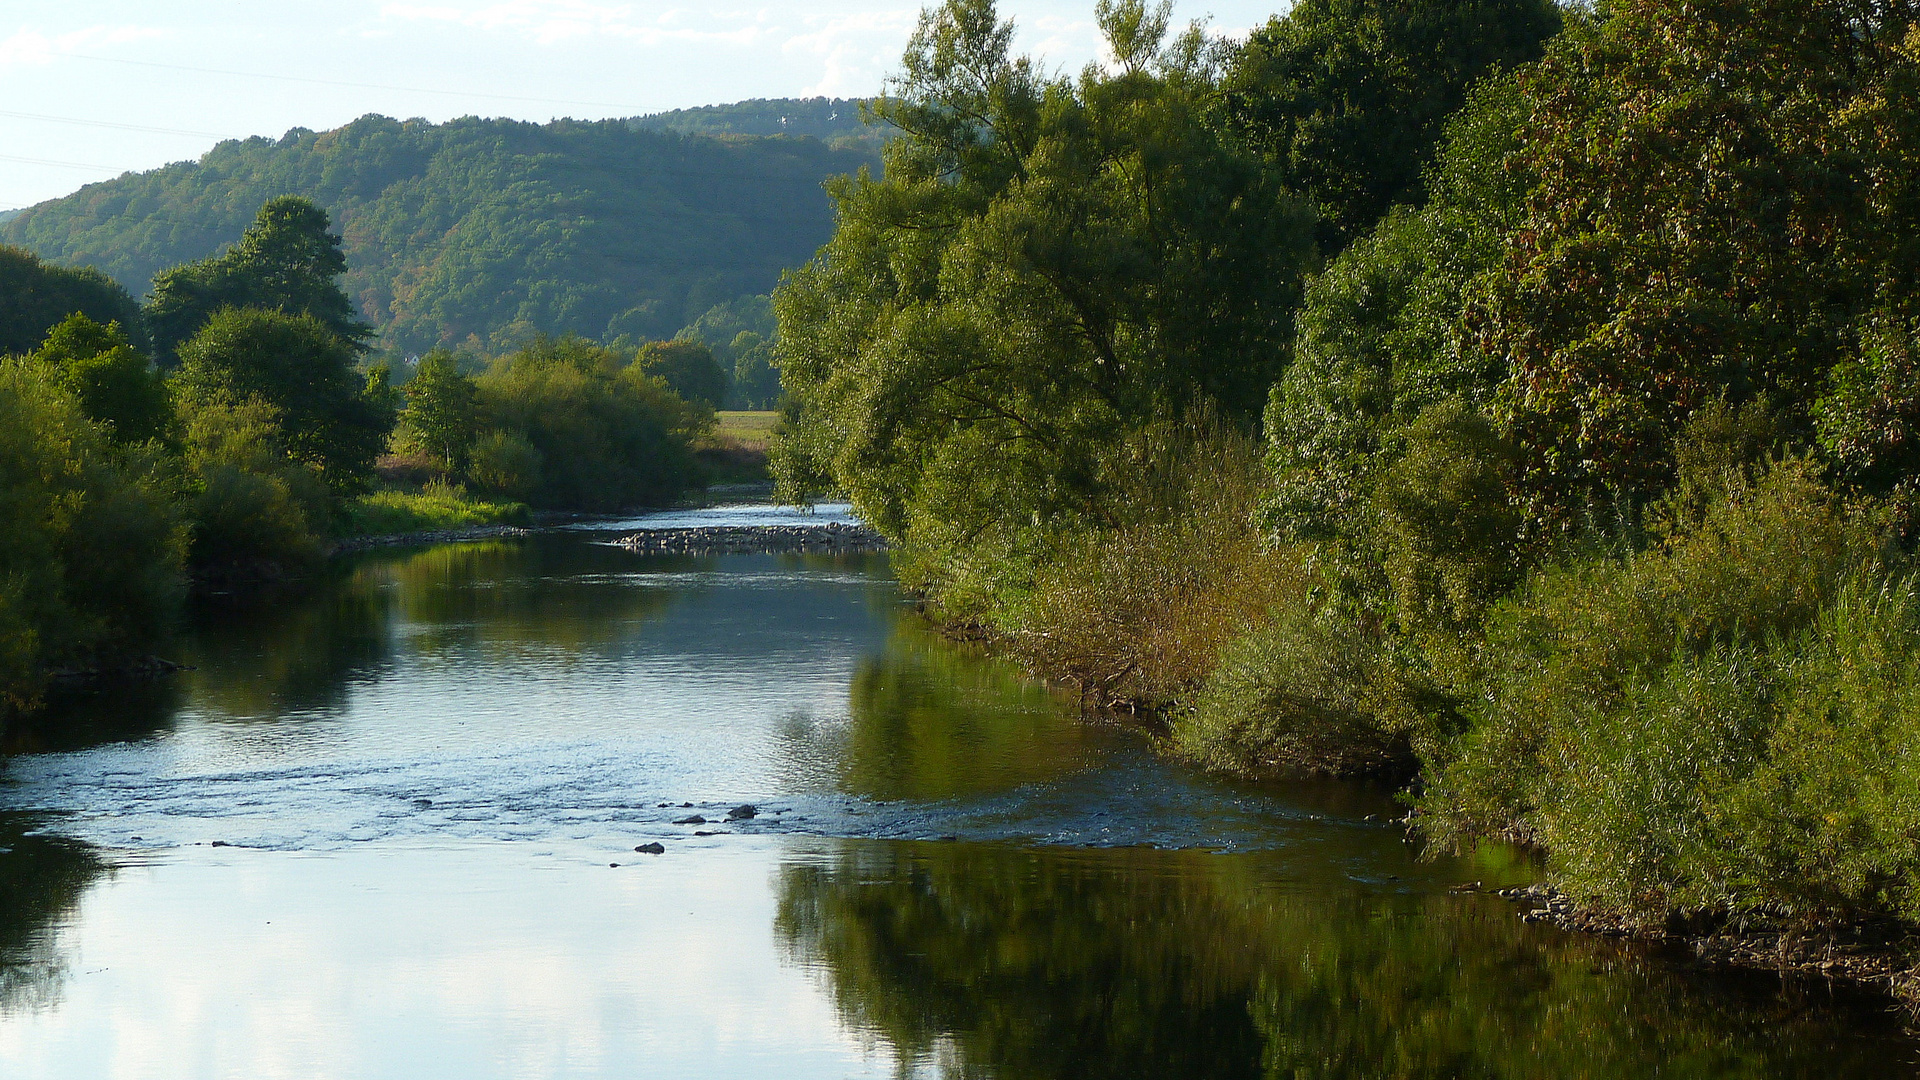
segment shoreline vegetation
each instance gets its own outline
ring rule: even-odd
[[[668,342],[538,336],[525,324],[391,366],[340,284],[348,263],[326,213],[302,197],[273,198],[232,248],[158,273],[144,306],[103,275],[1,248],[0,409],[0,719],[32,709],[54,673],[104,670],[150,655],[188,591],[296,575],[374,536],[521,528],[537,514],[667,504],[708,485],[773,484],[790,503],[845,492],[928,617],[954,635],[989,641],[1098,708],[1154,717],[1166,753],[1236,777],[1366,776],[1401,786],[1411,835],[1437,852],[1508,840],[1543,851],[1555,886],[1514,896],[1536,920],[1692,946],[1704,957],[1871,981],[1920,1014],[1920,254],[1920,17],[1906,7],[1823,0],[1303,0],[1238,42],[1170,25],[1170,4],[1095,0],[1110,62],[1065,75],[1018,55],[992,0],[949,0],[924,12],[896,76],[868,109],[885,138],[883,169],[832,180],[833,238],[771,295],[674,307],[698,318]]]
[[[774,293],[786,418],[770,466],[787,501],[840,490],[887,539],[900,580],[951,634],[990,641],[1099,706],[1157,717],[1166,751],[1223,774],[1377,776],[1402,784],[1413,836],[1438,851],[1508,839],[1543,850],[1556,890],[1534,918],[1699,946],[1702,955],[1865,978],[1920,1008],[1920,478],[1920,186],[1920,25],[1909,10],[1823,2],[1632,0],[1560,8],[1541,0],[1302,1],[1236,45],[1169,26],[1169,8],[1122,0],[1094,4],[1113,63],[1062,76],[1011,52],[1012,31],[989,0],[952,0],[927,12],[875,116],[895,128],[883,174],[838,180],[835,238]]]
[[[758,316],[717,309],[681,338],[639,344],[531,336],[494,353],[439,348],[398,369],[371,355],[372,327],[360,321],[339,283],[348,266],[326,213],[302,197],[268,200],[240,241],[214,257],[160,271],[144,306],[96,270],[55,267],[14,248],[0,254],[0,559],[0,724],[38,709],[48,685],[94,673],[165,670],[156,655],[189,596],[226,597],[270,590],[312,575],[334,553],[422,538],[523,530],[538,515],[672,505],[712,484],[764,481],[764,429],[756,447],[717,423],[715,406],[766,391],[766,338],[734,325]],[[699,336],[729,333],[740,356],[732,371]],[[731,413],[732,426],[763,427],[767,413]]]

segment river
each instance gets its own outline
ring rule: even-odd
[[[1493,846],[1464,858],[1423,859],[1401,834],[1390,794],[1355,784],[1232,785],[1160,760],[1136,731],[1084,720],[1071,700],[927,632],[902,599],[883,556],[639,556],[604,542],[630,526],[782,520],[783,510],[721,509],[501,540],[364,554],[299,598],[200,613],[174,653],[194,670],[73,701],[21,738],[0,776],[0,1077],[79,1080],[969,1077],[993,1080],[1084,1077],[1874,1077],[1919,1075],[1920,1050],[1879,1000],[1817,984],[1699,970],[1679,958],[1521,922],[1507,902],[1458,886],[1526,883],[1539,871],[1521,852]]]

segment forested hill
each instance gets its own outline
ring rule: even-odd
[[[712,135],[779,135],[816,138],[833,146],[871,148],[876,152],[892,127],[862,123],[859,99],[817,97],[802,99],[755,99],[730,104],[703,106],[637,117],[628,122],[633,127]]]
[[[439,343],[500,343],[532,331],[606,338],[667,338],[711,307],[737,296],[769,291],[784,269],[804,263],[830,235],[834,219],[821,182],[874,160],[866,152],[809,138],[695,135],[624,120],[540,124],[469,117],[441,124],[366,116],[338,130],[223,142],[200,159],[88,186],[73,195],[32,207],[0,226],[0,242],[17,244],[58,263],[95,265],[141,296],[158,270],[213,254],[237,239],[265,200],[284,193],[306,196],[330,211],[351,265],[345,286],[387,348],[416,353]]]

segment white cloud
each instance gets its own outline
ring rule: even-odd
[[[44,66],[64,53],[81,52],[96,48],[133,42],[168,38],[172,35],[164,29],[130,25],[98,25],[51,35],[31,28],[23,28],[0,42],[0,67],[20,65]]]

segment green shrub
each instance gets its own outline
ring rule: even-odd
[[[1520,591],[1488,612],[1472,730],[1432,755],[1421,805],[1426,831],[1447,843],[1499,832],[1524,834],[1549,848],[1566,884],[1588,898],[1632,913],[1656,915],[1673,906],[1734,906],[1805,900],[1775,867],[1761,873],[1750,843],[1766,806],[1790,806],[1785,789],[1756,802],[1751,793],[1775,765],[1809,749],[1784,736],[1784,719],[1820,689],[1839,661],[1816,662],[1885,639],[1887,632],[1859,613],[1856,591],[1888,580],[1884,522],[1878,514],[1844,505],[1806,459],[1788,458],[1748,471],[1704,451],[1690,455],[1679,489],[1654,513],[1650,548],[1626,554],[1591,553],[1536,572]],[[1816,711],[1844,728],[1868,722],[1860,709]],[[1897,670],[1874,693],[1905,694]],[[1810,861],[1794,873],[1818,877],[1826,871]],[[1774,786],[1802,781],[1784,772]]]
[[[1152,425],[1132,437],[1104,467],[1112,504],[1132,520],[1062,533],[1033,559],[1029,588],[1001,590],[997,618],[1022,656],[1039,668],[1071,679],[1095,701],[1159,708],[1186,697],[1208,677],[1227,642],[1262,616],[1278,595],[1300,585],[1289,564],[1270,555],[1251,519],[1263,487],[1257,443],[1233,430],[1196,420]]]
[[[1316,608],[1305,589],[1227,645],[1213,673],[1172,726],[1168,746],[1179,755],[1211,770],[1250,776],[1303,772],[1343,774],[1407,772],[1413,759],[1411,734],[1392,720],[1397,711],[1381,707],[1395,689],[1391,667],[1379,641],[1329,607]]]
[[[538,472],[521,469],[475,477],[491,490],[511,492],[508,480],[523,486],[536,475],[528,500],[542,507],[605,511],[668,503],[699,481],[690,443],[713,427],[713,409],[681,400],[663,381],[625,363],[619,353],[580,339],[541,340],[497,361],[477,382],[480,410],[494,430],[518,433],[539,452]],[[492,447],[523,466],[528,455],[502,443]]]
[[[493,431],[479,437],[469,451],[467,474],[485,490],[518,500],[530,499],[540,489],[543,454],[525,436],[516,432]]]
[[[165,628],[182,594],[180,571],[185,539],[150,461],[114,454],[107,429],[85,417],[78,401],[49,367],[29,360],[0,360],[0,712],[31,707],[50,668],[109,663],[151,643]]]
[[[321,537],[331,523],[331,497],[318,470],[290,455],[281,443],[283,431],[280,412],[262,400],[248,399],[237,403],[222,395],[207,400],[189,398],[181,404],[187,463],[197,488],[187,508],[192,524],[192,561],[201,567],[261,560],[292,568],[313,563],[322,553]]]

